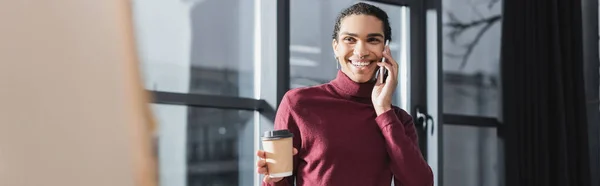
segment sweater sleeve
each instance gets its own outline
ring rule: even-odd
[[[396,185],[407,186],[433,186],[433,174],[431,169],[421,154],[418,143],[418,139],[414,123],[412,117],[404,111],[398,108],[399,109],[391,109],[376,117],[376,121],[380,128],[386,141],[386,148],[390,157],[391,169],[395,178]]]
[[[286,129],[293,133],[293,147],[297,149],[300,154],[301,138],[300,133],[295,121],[292,115],[293,110],[291,108],[289,94],[286,94],[283,98],[279,106],[276,116],[274,126],[274,130],[279,130]],[[263,182],[262,186],[294,186],[295,178],[297,174],[298,160],[298,155],[293,156],[293,172],[292,176],[285,177],[285,178],[273,184],[265,183]]]

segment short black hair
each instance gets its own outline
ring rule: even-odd
[[[336,20],[332,36],[333,40],[337,40],[340,28],[341,22],[345,17],[352,15],[367,15],[374,16],[382,21],[385,40],[391,40],[391,29],[387,13],[378,7],[364,2],[359,2],[341,11]]]

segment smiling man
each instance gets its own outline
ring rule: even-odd
[[[385,47],[385,41],[391,39],[391,31],[387,14],[377,7],[364,3],[357,3],[341,12],[334,27],[332,45],[337,61],[341,67],[335,79],[323,85],[294,89],[286,93],[278,109],[275,122],[275,130],[286,129],[293,133],[294,159],[293,175],[285,178],[270,177],[266,164],[264,151],[258,151],[257,155],[262,159],[257,162],[257,171],[265,176],[264,185],[293,186],[317,186],[321,185],[334,186],[390,186],[393,179],[398,186],[433,186],[432,171],[422,156],[418,146],[418,139],[412,117],[405,111],[392,104],[392,97],[398,81],[398,65],[390,54],[389,47]],[[380,67],[389,70],[384,83],[375,82],[375,73]],[[389,62],[381,62],[383,56]]]

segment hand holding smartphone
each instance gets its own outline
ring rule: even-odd
[[[379,83],[385,83],[385,78],[387,77],[388,71],[385,67],[379,67],[378,78]],[[389,40],[386,40],[384,48],[384,52],[386,49],[389,45]],[[382,63],[383,61],[385,64],[386,60],[384,56],[382,59]]]

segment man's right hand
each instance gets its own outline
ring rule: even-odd
[[[269,175],[266,160],[266,154],[264,151],[260,150],[257,151],[257,156],[260,158],[257,163],[257,171],[259,174],[263,174],[265,175],[263,181],[263,182],[268,183],[274,183],[282,180],[284,178],[270,178]],[[293,148],[293,155],[296,155],[298,152],[296,148]]]

